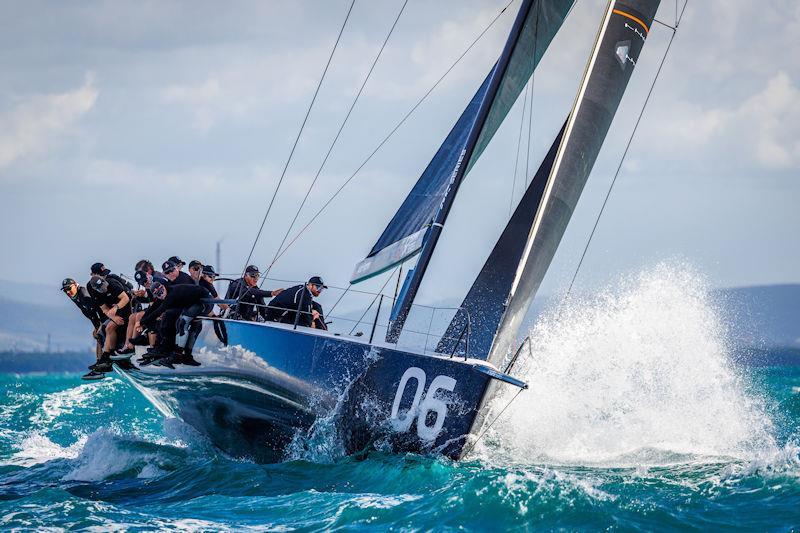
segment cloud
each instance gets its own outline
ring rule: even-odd
[[[18,105],[0,117],[0,123],[5,125],[0,134],[0,169],[7,167],[18,159],[43,152],[51,141],[68,130],[77,121],[94,107],[98,94],[91,75],[87,75],[86,80],[80,88],[63,93],[31,95]]]
[[[719,169],[725,172],[735,168],[762,168],[772,170],[784,170],[800,167],[800,107],[796,106],[800,98],[800,91],[786,72],[777,73],[753,92],[736,101],[710,106],[686,100],[676,102],[659,110],[651,122],[658,125],[650,128],[651,136],[654,132],[659,139],[652,138],[645,144],[653,149],[679,155],[683,158],[690,157],[705,159],[709,153],[728,154],[716,162]]]
[[[800,91],[785,72],[780,72],[769,80],[763,90],[746,100],[734,115],[735,119],[739,119],[746,138],[749,138],[758,161],[770,168],[783,169],[800,167],[800,108],[797,104],[800,100]]]

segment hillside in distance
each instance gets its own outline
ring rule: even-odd
[[[0,281],[0,351],[48,351],[48,333],[50,351],[91,351],[93,344],[90,336],[91,326],[74,305],[55,286]],[[768,348],[775,347],[800,348],[800,284],[740,287],[715,290],[713,296],[719,303],[734,341],[740,347]],[[534,305],[534,311],[547,306],[547,298],[540,298]],[[370,311],[362,328],[369,332]]]

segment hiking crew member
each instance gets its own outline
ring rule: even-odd
[[[105,317],[97,304],[93,299],[85,287],[80,286],[73,278],[67,278],[62,281],[62,290],[80,310],[85,317],[91,321],[93,327],[92,336],[96,341],[96,357],[98,362],[102,353],[103,337],[102,327]]]
[[[154,280],[160,282],[165,285],[170,286],[186,284],[191,285],[195,284],[193,279],[187,274],[181,272],[176,263],[170,260],[167,260],[162,265],[163,278],[154,275]]]
[[[259,315],[266,320],[266,309],[265,298],[278,296],[284,289],[277,289],[272,291],[260,289],[257,285],[260,275],[258,268],[254,265],[250,265],[246,267],[244,276],[230,283],[226,295],[226,299],[234,299],[239,301],[233,307],[232,318],[236,318],[251,321],[255,320]]]
[[[124,335],[126,325],[131,313],[130,297],[123,286],[113,279],[105,279],[99,275],[93,275],[87,286],[88,292],[97,303],[107,319],[104,324],[105,340],[100,360],[94,370],[101,372],[108,372],[112,370],[110,357],[117,345],[117,341],[120,335]]]
[[[307,283],[291,287],[285,290],[269,302],[265,320],[310,327],[314,327],[315,321],[322,317],[322,308],[315,310],[313,304],[313,298],[320,295],[322,290],[327,287],[319,276],[313,276]]]
[[[207,289],[211,294],[213,298],[217,299],[219,296],[214,284],[217,274],[214,269],[213,265],[203,265],[201,272],[201,276],[198,283],[201,286]]]
[[[156,299],[156,303],[147,310],[141,321],[141,327],[154,328],[156,319],[161,318],[162,325],[160,329],[161,343],[159,350],[151,352],[153,356],[148,359],[162,359],[158,364],[172,368],[177,363],[195,366],[199,364],[191,356],[191,347],[189,346],[186,352],[179,350],[176,344],[176,334],[184,335],[188,332],[192,320],[198,316],[207,316],[213,305],[205,301],[211,299],[211,294],[204,288],[197,285],[177,285],[167,286],[159,282],[152,282],[151,291]]]
[[[191,260],[188,267],[189,271],[189,275],[192,279],[195,284],[199,284],[202,274],[203,265],[200,261],[196,260]]]
[[[166,261],[173,263],[178,271],[178,274],[175,280],[173,280],[174,284],[184,284],[195,283],[195,282],[190,275],[182,271],[182,269],[186,264],[180,258],[176,256],[172,256]]]

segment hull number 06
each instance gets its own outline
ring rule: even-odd
[[[416,427],[419,438],[425,441],[434,441],[441,431],[447,414],[447,403],[441,399],[436,397],[436,393],[441,390],[453,391],[457,381],[449,376],[439,375],[434,378],[423,398],[423,394],[426,383],[426,374],[420,367],[410,367],[403,374],[399,383],[392,407],[390,418],[394,429],[399,432],[407,432],[416,418]],[[400,404],[406,389],[412,379],[416,381],[416,387],[411,405],[407,411],[400,413]],[[434,412],[436,416],[435,421],[431,426],[426,425],[429,412]]]

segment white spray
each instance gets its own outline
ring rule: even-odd
[[[776,448],[771,435],[773,425],[759,396],[751,392],[730,361],[725,330],[703,282],[690,268],[661,265],[623,282],[589,302],[572,302],[538,321],[531,332],[531,351],[523,356],[513,372],[527,380],[531,387],[517,398],[498,421],[479,450],[486,456],[501,457],[514,462],[553,462],[587,464],[659,463],[680,460],[680,455],[748,458],[755,452]],[[514,390],[499,397],[493,405],[495,413],[510,400]]]

